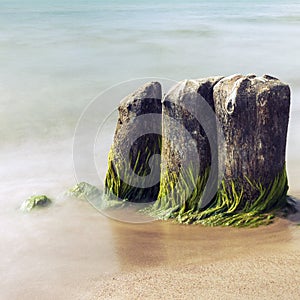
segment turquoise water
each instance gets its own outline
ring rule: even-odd
[[[125,80],[143,77],[161,77],[177,80],[215,75],[227,75],[238,73],[272,74],[291,85],[293,94],[291,120],[288,145],[288,159],[294,178],[300,176],[299,159],[300,144],[298,132],[300,128],[300,62],[299,58],[300,40],[300,1],[131,1],[90,1],[45,1],[6,1],[0,0],[0,132],[2,148],[35,144],[34,150],[41,154],[40,143],[50,143],[49,149],[59,144],[61,140],[71,140],[78,120],[84,109],[96,95],[108,88]],[[71,142],[68,149],[50,150],[46,158],[41,155],[41,160],[51,161],[54,151],[70,156]],[[102,119],[112,111],[104,100],[101,109],[96,117]],[[120,98],[111,99],[117,107]],[[15,155],[17,161],[23,152]],[[110,130],[112,135],[114,128],[113,124]],[[103,142],[109,144],[111,139]],[[4,167],[3,175],[7,171]]]
[[[291,84],[296,88],[300,85],[300,62],[298,58],[300,46],[300,5],[298,1],[140,1],[45,1],[0,1],[0,59],[1,63],[0,76],[1,113],[0,124],[1,136],[10,142],[17,138],[23,140],[35,135],[66,133],[71,132],[81,112],[90,99],[103,90],[121,81],[139,77],[164,77],[178,80],[186,78],[194,78],[217,74],[226,75],[234,73],[270,73]]]

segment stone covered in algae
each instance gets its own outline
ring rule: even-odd
[[[98,188],[88,183],[84,182],[80,182],[70,189],[68,190],[67,194],[81,200],[93,200],[97,198],[100,198],[102,194]]]
[[[45,195],[34,195],[27,199],[23,202],[20,209],[23,211],[29,212],[30,211],[34,208],[37,207],[45,207],[51,204],[52,201]]]

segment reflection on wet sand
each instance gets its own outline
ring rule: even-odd
[[[278,220],[272,225],[253,229],[213,228],[181,225],[159,221],[141,224],[131,224],[112,220],[103,216],[87,202],[71,199],[63,199],[45,210],[35,211],[27,215],[16,210],[3,213],[0,220],[0,226],[1,241],[0,248],[1,266],[0,281],[5,284],[1,290],[1,298],[6,299],[29,299],[40,296],[45,299],[59,298],[64,299],[68,298],[78,290],[88,296],[87,284],[101,282],[104,278],[128,271],[148,271],[159,267],[165,270],[173,268],[185,268],[189,265],[194,265],[202,266],[223,261],[231,262],[237,258],[241,259],[263,254],[273,255],[282,254],[292,257],[300,248],[300,232],[298,226],[290,226],[288,220]],[[299,220],[299,215],[293,218]]]
[[[173,266],[182,263],[188,263],[203,264],[220,260],[242,256],[252,255],[257,251],[278,251],[289,248],[300,247],[300,237],[293,239],[295,230],[294,227],[289,226],[289,221],[281,219],[277,219],[275,223],[266,227],[262,227],[249,229],[223,228],[219,227],[215,228],[174,224],[170,222],[164,222],[158,221],[150,223],[140,224],[133,224],[111,221],[110,225],[112,232],[115,250],[121,270],[128,270],[139,268],[162,266]]]

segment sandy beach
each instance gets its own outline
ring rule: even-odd
[[[300,38],[300,5],[295,1],[200,1],[158,0],[146,1],[128,0],[100,1],[90,0],[40,1],[0,0],[0,139],[0,300],[141,299],[300,299],[300,225],[300,213],[291,216],[290,220],[278,219],[272,225],[245,229],[180,225],[161,221],[133,224],[115,221],[104,216],[87,202],[65,196],[66,191],[80,181],[85,181],[102,188],[107,168],[107,159],[117,120],[117,106],[124,97],[141,85],[136,82],[164,81],[165,92],[170,82],[216,75],[226,76],[237,73],[263,75],[270,74],[290,85],[292,95],[286,157],[290,194],[300,201],[300,138],[300,62],[299,58]],[[35,194],[45,194],[54,201],[50,207],[26,213],[20,211],[21,202]],[[78,135],[74,133],[80,119],[86,122]],[[90,162],[94,168],[87,168]]]
[[[103,216],[87,202],[64,199],[47,210],[39,210],[27,215],[19,212],[8,220],[2,218],[1,223],[7,226],[1,226],[1,246],[0,251],[1,261],[1,299],[242,299],[297,299],[300,295],[299,283],[300,279],[300,227],[295,225],[300,219],[300,213],[293,216],[293,221],[278,219],[274,224],[253,229],[215,228],[180,225],[167,222],[156,222],[141,224],[131,224],[114,221]]]
[[[74,183],[72,164],[72,155],[68,152],[70,141],[66,140],[56,144],[38,143],[16,148],[10,148],[0,154],[1,169],[0,175],[4,180],[0,205],[0,283],[0,299],[161,299],[298,299],[300,294],[300,254],[300,226],[294,225],[300,222],[300,213],[293,215],[290,221],[279,219],[273,224],[256,228],[203,227],[194,225],[181,225],[162,221],[134,224],[115,221],[103,215],[87,202],[63,195]],[[22,200],[34,193],[45,193],[54,200],[50,207],[26,213],[19,210]],[[290,194],[300,200],[300,192],[297,192],[297,185],[293,185]],[[57,165],[62,172],[57,174]],[[297,178],[293,178],[293,182],[297,182]]]

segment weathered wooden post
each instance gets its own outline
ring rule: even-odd
[[[127,200],[133,202],[150,202],[156,200],[159,190],[161,135],[161,85],[157,82],[150,82],[141,87],[136,91],[124,99],[119,106],[119,118],[115,132],[113,144],[110,151],[108,161],[108,169],[105,181],[105,191],[112,199],[121,200]]]
[[[162,137],[161,180],[159,198],[153,207],[159,211],[162,218],[167,218],[171,216],[180,216],[189,211],[193,211],[199,209],[201,196],[207,181],[210,169],[211,161],[211,150],[206,130],[214,128],[214,117],[213,86],[223,77],[213,77],[196,80],[184,80],[175,85],[165,96],[162,103]],[[204,120],[206,123],[206,128],[202,128]],[[215,130],[212,134],[214,139],[216,137]]]
[[[221,189],[222,197],[226,197],[237,206],[231,210],[249,212],[258,211],[262,213],[286,206],[286,195],[288,187],[285,166],[285,155],[290,103],[290,87],[275,78],[267,75],[260,77],[253,75],[246,76],[236,75],[221,79],[214,87],[214,93],[215,111],[223,130],[225,141],[225,149],[220,149],[225,155],[225,166],[224,183]]]
[[[123,100],[119,108],[119,118],[113,144],[109,156],[109,165],[105,184],[107,193],[116,197],[134,202],[148,202],[158,200],[144,211],[163,219],[174,218],[183,223],[198,223],[209,225],[255,226],[269,223],[274,216],[274,212],[287,208],[287,194],[288,186],[285,162],[286,143],[290,103],[290,87],[275,78],[267,75],[261,77],[234,75],[229,77],[214,77],[195,80],[186,80],[178,83],[166,94],[161,105],[161,86],[158,82],[147,84]],[[156,158],[161,152],[161,160]],[[220,185],[220,172],[223,179]]]

